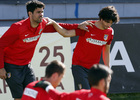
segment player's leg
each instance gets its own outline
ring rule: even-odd
[[[30,63],[29,65],[28,63],[28,65],[24,71],[25,75],[25,78],[23,82],[23,86],[24,88],[30,83],[36,80],[35,77],[33,70]]]
[[[21,97],[23,92],[23,87],[22,83],[24,79],[24,75],[23,75],[22,71],[24,67],[25,66],[19,66],[11,64],[6,63],[5,62],[4,67],[7,73],[11,73],[9,74],[8,75],[8,79],[7,77],[6,81],[9,87],[13,98],[15,98],[15,100],[20,100]]]
[[[72,72],[74,80],[75,88],[75,90],[86,89],[90,89],[90,86],[88,80],[88,69],[85,68],[81,66],[77,65],[72,65]]]

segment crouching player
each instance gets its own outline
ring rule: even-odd
[[[51,84],[49,84],[43,81],[36,83],[35,87],[40,87],[44,89],[45,89],[47,95],[48,93],[52,99],[55,100],[110,100],[110,99],[106,97],[106,93],[108,92],[110,84],[111,78],[111,76],[113,72],[111,69],[104,65],[100,64],[96,64],[94,65],[89,69],[88,78],[91,88],[90,90],[83,89],[75,91],[70,93],[66,93],[66,92],[61,93],[55,89],[52,88]],[[47,98],[43,98],[45,99],[40,99],[43,100],[47,100]]]
[[[50,63],[46,68],[45,75],[45,76],[41,82],[45,83],[45,81],[47,85],[49,83],[51,84],[51,88],[56,88],[59,84],[64,74],[65,69],[65,65],[62,63],[56,60],[55,60],[51,62]],[[23,95],[21,99],[22,100],[52,100],[48,94],[47,95],[46,91],[43,90],[45,89],[39,88],[34,88],[35,84],[41,81],[35,81],[33,82],[29,84],[28,84],[23,93]]]

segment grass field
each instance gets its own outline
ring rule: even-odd
[[[122,94],[108,94],[107,96],[112,100],[140,100],[140,93],[126,93]]]

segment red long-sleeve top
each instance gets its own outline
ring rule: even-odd
[[[24,90],[21,100],[110,100],[110,99],[106,97],[106,94],[98,89],[92,87],[90,90],[83,89],[75,91],[70,93],[62,92],[62,93],[58,91],[55,89],[52,90],[51,88],[48,93],[43,89],[38,87],[34,88],[35,84],[39,82],[40,81],[36,81],[34,82],[33,82],[27,85],[27,86]]]
[[[42,33],[43,32],[56,32],[52,25],[46,26],[47,23],[44,18],[43,21],[40,23],[39,23],[38,27],[35,28],[31,27],[30,23],[30,19],[28,17],[27,19],[17,22],[11,25],[11,27],[4,33],[0,39],[0,68],[3,68],[4,66],[4,62],[17,65],[24,65],[29,64],[33,56],[35,48]],[[67,29],[76,29],[78,26],[78,24],[72,24],[60,23],[58,24]]]
[[[49,93],[46,92],[46,94],[49,94],[52,99],[55,100],[111,100],[105,96],[107,95],[98,89],[92,87],[90,90],[83,89],[75,91],[70,93],[65,93],[67,92],[60,93],[59,91],[55,90],[49,90]],[[44,98],[44,100],[48,100],[46,99]]]

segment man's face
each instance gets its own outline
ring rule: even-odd
[[[35,9],[33,13],[30,13],[30,17],[33,22],[38,23],[42,22],[42,19],[44,15],[44,9],[42,8],[39,8]]]
[[[54,83],[54,86],[55,88],[60,84],[62,77],[63,79],[64,73],[60,75],[58,74],[57,73],[57,77]]]
[[[112,20],[105,20],[101,19],[102,25],[103,30],[104,29],[109,29],[107,28],[111,27],[112,23],[113,24]]]

